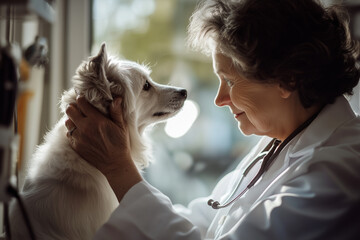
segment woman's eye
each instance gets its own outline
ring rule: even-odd
[[[233,82],[228,79],[224,78],[224,80],[229,87],[232,87],[234,85]]]
[[[145,85],[144,83],[143,89],[144,91],[148,91],[151,87],[150,83],[146,80]]]

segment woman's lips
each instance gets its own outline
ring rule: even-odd
[[[246,112],[241,112],[236,114],[235,113],[235,118],[237,118]]]

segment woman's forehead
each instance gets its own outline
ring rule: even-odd
[[[219,52],[214,51],[212,55],[213,64],[214,72],[218,74],[222,72],[223,73],[229,73],[233,71],[234,71],[234,65],[232,59]]]

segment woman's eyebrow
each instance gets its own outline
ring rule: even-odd
[[[224,70],[220,69],[216,69],[218,70],[214,70],[214,73],[218,75],[223,74],[223,75],[227,75],[227,74]]]

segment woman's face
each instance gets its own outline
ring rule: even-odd
[[[256,134],[257,135],[266,135],[272,137],[279,137],[281,134],[281,126],[278,120],[282,118],[282,108],[284,100],[284,90],[277,84],[258,83],[258,82],[249,80],[240,75],[238,71],[236,71],[230,58],[215,52],[213,55],[213,68],[219,79],[220,83],[217,95],[215,99],[215,104],[220,107],[223,106],[228,106],[236,119],[239,123],[239,129],[246,135]]]

